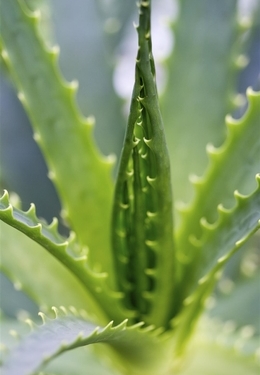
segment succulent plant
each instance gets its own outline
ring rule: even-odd
[[[51,224],[37,217],[34,204],[26,212],[5,189],[0,202],[2,270],[28,294],[41,310],[42,324],[26,319],[33,331],[27,333],[23,323],[2,318],[3,332],[11,327],[14,336],[19,336],[19,341],[14,343],[4,334],[3,340],[9,349],[3,351],[2,375],[57,374],[127,374],[132,375],[203,374],[257,374],[259,370],[259,309],[253,304],[259,293],[259,274],[257,270],[259,239],[256,233],[260,226],[260,139],[259,135],[260,93],[251,88],[247,90],[248,107],[239,120],[224,114],[234,110],[234,96],[240,64],[245,62],[242,52],[245,47],[244,35],[250,28],[250,24],[236,20],[237,2],[201,0],[197,3],[185,0],[179,2],[179,15],[171,28],[175,36],[175,46],[165,65],[168,75],[163,93],[158,96],[151,38],[151,0],[141,0],[139,4],[138,47],[135,69],[135,80],[124,142],[115,179],[112,172],[116,162],[113,157],[101,155],[93,135],[93,117],[83,117],[76,104],[75,95],[78,86],[63,79],[57,63],[59,48],[46,45],[39,24],[39,12],[30,10],[30,3],[22,0],[3,0],[1,42],[3,61],[32,124],[35,139],[45,158],[51,179],[58,193],[62,208],[62,220],[71,229],[68,238],[60,234],[56,217]],[[107,124],[111,139],[117,139],[114,124]]]

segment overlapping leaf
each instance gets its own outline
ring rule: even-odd
[[[83,286],[72,273],[53,257],[49,255],[47,251],[22,233],[11,227],[3,222],[0,222],[0,242],[1,254],[0,265],[1,269],[10,279],[18,289],[26,293],[41,309],[45,310],[55,305],[59,306],[62,305],[67,307],[73,306],[78,309],[88,309],[91,311],[90,301]],[[35,282],[35,275],[37,275],[37,282]]]
[[[44,153],[50,170],[49,174],[59,193],[62,202],[64,215],[76,233],[80,242],[96,250],[89,253],[89,262],[98,270],[109,271],[109,281],[113,286],[113,272],[110,272],[113,268],[109,243],[109,225],[112,195],[111,160],[102,158],[94,145],[92,135],[92,120],[83,118],[78,112],[75,102],[76,83],[69,84],[64,82],[57,67],[58,47],[48,50],[41,39],[37,29],[38,13],[30,13],[23,1],[10,0],[1,2],[2,22],[3,58],[8,66],[19,93],[19,97],[24,105],[34,126],[35,138]]]
[[[42,315],[44,322],[42,326],[38,326],[17,345],[12,351],[6,360],[2,368],[2,375],[15,375],[19,372],[20,375],[28,375],[33,373],[41,366],[45,364],[58,355],[68,350],[87,345],[97,343],[107,343],[113,348],[117,350],[117,354],[111,352],[114,363],[128,371],[136,371],[135,374],[157,374],[158,366],[162,369],[170,364],[167,359],[168,350],[166,337],[159,337],[160,331],[153,330],[153,327],[142,328],[143,322],[133,326],[127,326],[127,321],[124,321],[120,324],[114,327],[112,322],[102,329],[85,320],[79,316],[65,315],[57,309],[55,309],[57,316],[54,320]],[[85,368],[86,374],[91,369]],[[122,358],[125,358],[122,364]]]
[[[174,48],[172,56],[166,63],[168,74],[165,92],[162,98],[162,111],[171,160],[172,177],[175,201],[189,201],[192,195],[192,189],[188,181],[190,174],[202,175],[207,165],[207,157],[204,151],[207,144],[211,142],[217,147],[222,143],[225,137],[224,118],[235,106],[232,102],[235,97],[237,72],[247,61],[244,55],[245,47],[243,35],[250,24],[237,19],[237,0],[226,1],[221,0],[216,3],[214,0],[199,0],[195,2],[191,0],[180,0],[178,4],[179,14],[173,27],[174,39]]]
[[[241,120],[234,120],[227,117],[228,134],[227,138],[223,145],[219,148],[208,147],[210,163],[204,177],[194,179],[195,192],[195,196],[191,204],[182,209],[182,222],[180,227],[176,234],[177,257],[180,262],[179,277],[182,278],[181,273],[194,262],[197,252],[191,240],[194,236],[200,240],[202,232],[200,221],[202,217],[212,223],[217,219],[217,207],[220,203],[227,207],[232,207],[235,202],[233,193],[236,189],[241,193],[248,194],[253,190],[254,176],[259,173],[260,145],[260,138],[256,136],[259,128],[260,104],[260,93],[248,89],[249,108]]]
[[[184,344],[191,334],[200,315],[205,307],[205,302],[220,276],[224,266],[234,254],[260,227],[260,175],[257,176],[258,185],[257,189],[250,195],[245,197],[235,193],[237,201],[236,205],[233,209],[227,210],[219,207],[220,216],[218,221],[211,226],[205,222],[203,228],[203,235],[201,241],[193,239],[199,267],[196,267],[196,262],[187,277],[192,278],[192,288],[193,292],[183,301],[180,314],[172,321],[174,327],[176,327],[175,338],[181,351]],[[184,280],[183,285],[187,282],[190,280]]]
[[[121,304],[122,294],[110,289],[107,283],[107,274],[93,271],[89,265],[86,253],[77,243],[73,235],[68,239],[64,239],[57,231],[57,221],[55,220],[49,225],[40,222],[35,213],[35,209],[33,204],[27,213],[12,207],[9,200],[6,192],[1,199],[0,204],[0,219],[22,232],[42,246],[74,274],[77,279],[81,282],[92,301],[90,306],[94,306],[93,301],[97,302],[93,312],[104,322],[104,312],[107,319],[112,318],[117,322],[127,317],[131,318],[135,313],[123,308]]]

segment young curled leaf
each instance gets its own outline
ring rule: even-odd
[[[112,228],[112,244],[118,275],[118,283],[126,294],[125,303],[128,307],[138,310],[138,318],[158,326],[166,325],[173,291],[174,259],[172,204],[172,195],[170,179],[170,163],[165,139],[162,119],[159,107],[155,76],[155,68],[152,51],[150,20],[150,1],[141,1],[139,26],[137,28],[139,45],[136,63],[135,80],[128,123],[115,191]]]

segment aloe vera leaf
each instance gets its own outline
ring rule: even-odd
[[[203,233],[199,241],[196,245],[200,249],[197,254],[200,271],[201,275],[214,266],[219,259],[226,256],[234,244],[254,233],[260,227],[260,174],[258,174],[257,179],[258,187],[250,196],[244,196],[236,192],[235,195],[237,201],[235,207],[229,210],[225,209],[221,206],[218,207],[219,217],[217,221],[213,224],[209,224],[206,220],[201,220],[201,222]]]
[[[38,372],[37,375],[86,375],[86,368],[88,368],[91,375],[115,375],[117,374],[115,369],[111,370],[106,365],[106,361],[102,361],[102,359],[98,358],[90,346],[78,348],[76,350],[66,352],[54,359],[45,367],[44,371]],[[1,321],[1,348],[0,352],[1,358],[0,363],[4,362],[8,355],[21,341],[24,337],[30,333],[35,325],[30,319],[24,321],[20,321],[2,318]]]
[[[173,276],[174,251],[173,238],[172,202],[169,159],[164,134],[162,121],[158,103],[154,65],[151,48],[150,29],[150,1],[140,3],[140,22],[138,27],[139,47],[136,63],[136,73],[128,125],[115,191],[115,198],[112,227],[113,249],[115,253],[119,283],[128,298],[127,303],[137,309],[140,315],[140,320],[144,319],[148,323],[158,326],[165,325],[167,321],[173,282],[169,283]]]
[[[190,205],[182,209],[182,222],[176,233],[176,247],[181,265],[191,263],[196,253],[193,245],[190,240],[193,236],[200,238],[202,230],[200,221],[203,216],[208,222],[214,222],[217,218],[217,207],[220,203],[226,207],[231,207],[235,202],[233,192],[237,189],[240,193],[247,194],[253,190],[254,175],[259,172],[260,146],[260,138],[256,136],[259,128],[260,104],[260,93],[248,89],[248,94],[249,106],[247,111],[241,119],[235,120],[229,117],[227,119],[228,135],[226,140],[220,148],[216,149],[212,147],[208,147],[208,151],[210,159],[210,163],[203,177],[199,179],[194,179],[193,183],[196,190],[194,198]]]
[[[95,307],[93,313],[102,322],[107,321],[109,317],[116,322],[121,320],[126,317],[132,318],[135,313],[128,310],[121,305],[121,301],[123,297],[122,293],[112,290],[109,286],[107,282],[108,277],[107,273],[96,272],[92,269],[87,260],[86,249],[81,247],[76,241],[75,237],[72,232],[70,238],[66,239],[61,236],[57,230],[57,222],[55,219],[49,226],[39,220],[36,215],[33,204],[27,212],[15,208],[10,204],[7,192],[6,192],[0,200],[0,220],[12,226],[25,234],[43,247],[66,267],[67,267],[74,276],[82,283],[91,302],[91,307]]]
[[[63,82],[57,67],[57,49],[47,50],[37,31],[37,14],[30,14],[24,3],[20,1],[11,0],[2,4],[2,34],[4,49],[3,55],[19,92],[19,96],[23,103],[34,125],[35,137],[43,152],[49,166],[49,174],[59,193],[62,202],[65,218],[69,220],[81,243],[96,251],[89,251],[89,261],[95,269],[111,271],[113,267],[109,245],[109,224],[112,196],[111,161],[100,156],[93,142],[91,121],[82,117],[78,112],[75,103],[75,85]],[[113,272],[109,272],[109,282],[113,283]]]
[[[158,337],[158,333],[151,327],[142,329],[142,323],[127,327],[127,320],[114,327],[112,322],[102,329],[85,320],[79,316],[63,316],[58,309],[56,309],[57,317],[51,320],[42,314],[44,322],[42,326],[35,327],[31,334],[24,337],[21,341],[11,352],[4,362],[2,369],[2,375],[9,375],[17,374],[18,369],[20,375],[28,375],[33,373],[41,366],[46,364],[53,358],[68,350],[95,343],[106,343],[117,350],[124,359],[124,366],[130,371],[136,369],[136,374],[156,374],[158,364],[162,364],[164,359],[163,350],[165,350],[165,339]],[[113,357],[115,366],[120,361],[120,357]],[[155,347],[158,349],[155,356],[153,351]],[[87,374],[91,369],[85,368]],[[164,365],[168,365],[167,360]]]
[[[89,298],[80,282],[62,265],[54,258],[49,255],[43,248],[26,236],[3,222],[0,222],[0,228],[1,236],[0,240],[1,254],[0,266],[2,270],[14,284],[16,288],[26,293],[42,309],[50,308],[54,305],[67,307],[72,306],[78,309],[87,309],[91,311],[89,307]]]
[[[120,154],[125,125],[125,120],[122,114],[122,103],[115,93],[113,85],[113,70],[115,62],[115,48],[108,43],[115,38],[120,36],[121,30],[115,33],[108,33],[110,24],[113,30],[113,22],[117,23],[121,22],[121,14],[109,15],[102,17],[101,8],[108,5],[110,12],[115,8],[118,12],[117,4],[107,4],[103,2],[94,2],[91,0],[81,1],[74,3],[64,0],[63,2],[51,2],[56,39],[62,51],[59,61],[61,70],[68,79],[77,79],[80,83],[79,89],[77,93],[78,104],[84,115],[94,115],[97,124],[94,129],[94,135],[101,152],[107,155],[111,153]],[[128,8],[124,2],[123,6],[125,13]]]
[[[53,39],[53,27],[51,21],[51,12],[50,7],[51,3],[50,0],[24,0],[29,10],[33,12],[34,11],[39,11],[41,15],[41,17],[39,21],[39,29],[44,38],[45,41],[47,41],[51,42]]]
[[[115,368],[111,369],[109,365],[105,359],[103,360],[94,353],[93,347],[87,346],[88,347],[77,348],[77,350],[69,351],[62,354],[62,355],[55,358],[44,368],[44,372],[41,371],[38,375],[76,375],[86,375],[86,367],[91,375],[119,375]]]
[[[176,22],[173,26],[175,44],[172,56],[165,65],[168,70],[167,86],[161,101],[162,105],[162,113],[165,123],[165,128],[170,154],[175,201],[188,201],[192,195],[191,185],[187,184],[188,178],[191,173],[201,175],[207,165],[207,157],[204,151],[208,142],[212,142],[215,146],[219,146],[224,139],[225,132],[224,123],[225,115],[232,110],[232,99],[234,95],[238,65],[244,62],[246,58],[241,57],[241,44],[240,40],[243,29],[238,23],[236,16],[237,0],[228,1],[222,0],[217,2],[205,0],[194,1],[190,0],[179,1],[179,14]]]
[[[187,269],[187,274],[184,275],[186,281],[182,284],[183,290],[179,291],[184,297],[188,290],[192,290],[189,296],[184,300],[181,312],[171,321],[175,328],[175,332],[178,349],[181,351],[184,343],[189,337],[195,326],[197,320],[204,308],[205,302],[212,291],[225,265],[241,247],[260,227],[260,175],[258,175],[258,186],[256,190],[248,196],[242,196],[236,193],[237,204],[233,209],[225,210],[220,207],[219,210],[220,214],[219,219],[215,224],[211,225],[203,223],[203,235],[200,241],[193,239],[197,258],[197,268],[195,263],[192,268]],[[193,272],[197,269],[197,273]]]

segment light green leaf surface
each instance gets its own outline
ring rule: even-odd
[[[257,175],[257,188],[250,196],[244,196],[236,192],[235,195],[237,201],[235,207],[229,210],[225,209],[221,206],[218,207],[219,219],[213,224],[209,224],[206,220],[201,220],[202,229],[203,231],[201,239],[196,244],[196,239],[193,238],[195,245],[198,249],[197,256],[197,263],[199,266],[199,277],[203,277],[216,263],[226,262],[228,257],[233,253],[232,249],[240,248],[243,243],[260,228],[260,174]],[[193,264],[194,269],[197,264]]]
[[[191,264],[197,254],[191,239],[194,236],[200,239],[202,231],[202,227],[200,221],[203,217],[208,221],[212,223],[217,219],[217,206],[221,203],[225,208],[229,208],[233,206],[235,202],[233,191],[237,190],[243,194],[249,194],[254,188],[254,178],[256,174],[260,172],[259,159],[260,161],[260,137],[256,136],[259,131],[260,103],[260,92],[256,92],[248,90],[249,107],[244,116],[239,120],[227,119],[228,133],[227,138],[223,145],[217,149],[210,147],[208,149],[210,160],[209,166],[203,177],[194,179],[195,196],[192,202],[181,210],[182,218],[182,222],[180,227],[176,234],[176,244],[178,255],[178,259],[181,264]]]
[[[113,153],[119,155],[121,148],[125,126],[125,121],[121,109],[122,103],[116,95],[113,86],[113,70],[116,60],[114,43],[120,39],[124,28],[123,20],[126,16],[131,17],[130,7],[135,9],[135,5],[130,1],[107,3],[102,1],[82,0],[73,3],[69,0],[51,1],[50,4],[53,22],[54,37],[62,52],[60,56],[59,63],[62,72],[67,79],[72,80],[76,79],[80,82],[77,98],[80,109],[86,116],[93,115],[97,121],[93,132],[99,148],[106,155]],[[115,30],[118,25],[119,29]],[[122,20],[123,13],[125,14]]]
[[[23,290],[34,301],[43,309],[50,308],[55,305],[68,307],[73,306],[78,309],[84,309],[91,310],[89,297],[78,279],[44,249],[25,235],[1,221],[0,224],[0,239],[1,257],[0,262],[1,269],[13,282],[16,288]]]
[[[212,0],[178,0],[179,10],[177,21],[173,26],[174,36],[174,47],[173,54],[166,65],[168,70],[167,85],[162,101],[162,114],[165,122],[167,139],[170,152],[173,184],[175,200],[187,202],[192,195],[191,186],[187,183],[190,173],[201,176],[207,165],[207,157],[204,150],[209,141],[217,147],[223,142],[225,134],[224,119],[233,107],[232,102],[236,88],[236,79],[239,66],[246,61],[244,57],[239,57],[241,53],[241,37],[244,31],[243,26],[239,25],[236,14],[237,0],[220,0],[216,2]]]
[[[122,294],[118,292],[111,290],[107,282],[107,274],[93,271],[87,260],[86,252],[77,243],[73,234],[67,239],[63,238],[57,231],[57,220],[54,219],[50,225],[40,222],[36,215],[33,204],[28,211],[24,212],[14,207],[10,204],[8,195],[6,192],[0,200],[0,219],[22,232],[35,241],[43,247],[73,273],[77,279],[81,282],[89,296],[91,304],[90,308],[95,306],[93,313],[97,315],[103,323],[105,313],[108,320],[113,318],[116,322],[121,321],[126,317],[132,318],[133,314],[121,306]]]
[[[113,327],[112,322],[103,329],[99,328],[80,317],[72,316],[61,316],[51,320],[43,315],[44,323],[42,326],[38,326],[15,347],[4,362],[2,369],[2,375],[17,375],[18,370],[20,375],[28,375],[34,373],[38,368],[51,360],[51,359],[67,350],[95,343],[108,343],[112,348],[117,348],[117,357],[111,353],[115,365],[122,366],[120,363],[120,355],[124,358],[123,366],[130,371],[136,371],[135,374],[158,374],[158,363],[163,372],[164,367],[169,365],[166,355],[169,354],[165,343],[165,339],[158,337],[159,332],[153,331],[153,327],[141,328],[142,322],[132,327],[127,327],[127,321],[122,322],[120,325]],[[86,367],[86,373],[90,373],[88,368]],[[59,310],[56,311],[59,316]]]
[[[111,271],[113,267],[109,244],[109,225],[112,195],[111,160],[102,158],[93,143],[91,120],[83,118],[78,112],[75,102],[75,83],[69,84],[62,79],[57,66],[57,59],[58,51],[56,47],[49,51],[38,34],[37,27],[38,18],[37,14],[29,12],[23,1],[11,0],[7,2],[2,0],[2,36],[4,49],[3,56],[8,66],[19,93],[19,97],[24,105],[34,126],[35,138],[44,153],[50,170],[49,174],[59,193],[63,206],[65,218],[69,220],[81,243],[93,250],[89,255],[89,261],[98,271],[105,270]],[[110,278],[114,273],[110,272]]]
[[[197,271],[196,278],[194,278],[194,273],[196,269],[196,263],[189,269],[183,282],[180,294],[183,298],[189,288],[192,292],[183,302],[180,313],[171,321],[175,329],[175,334],[178,350],[182,351],[183,345],[192,333],[198,318],[205,307],[205,303],[212,290],[220,276],[224,266],[228,261],[247,240],[251,236],[260,228],[260,175],[257,176],[258,185],[257,189],[249,196],[242,196],[236,193],[237,203],[234,208],[229,210],[219,209],[220,215],[219,220],[213,225],[204,224],[204,234],[201,241],[194,241],[194,247],[197,251],[198,266]]]
[[[86,375],[86,369],[88,369],[89,374],[94,375],[120,375],[115,368],[110,368],[107,362],[110,362],[109,359],[104,359],[96,355],[93,347],[88,346],[86,347],[78,348],[75,350],[66,352],[59,356],[55,358],[44,368],[44,372],[40,372],[39,375]]]
[[[40,372],[39,375],[86,375],[86,368],[88,368],[91,375],[117,375],[116,369],[110,370],[107,364],[108,360],[98,357],[93,349],[89,347],[85,347],[77,348],[77,350],[66,352],[55,358],[44,367],[44,372]],[[1,359],[1,363],[8,355],[11,349],[18,345],[22,337],[26,337],[31,331],[31,327],[23,321],[5,319],[1,319],[1,347],[0,351]]]

